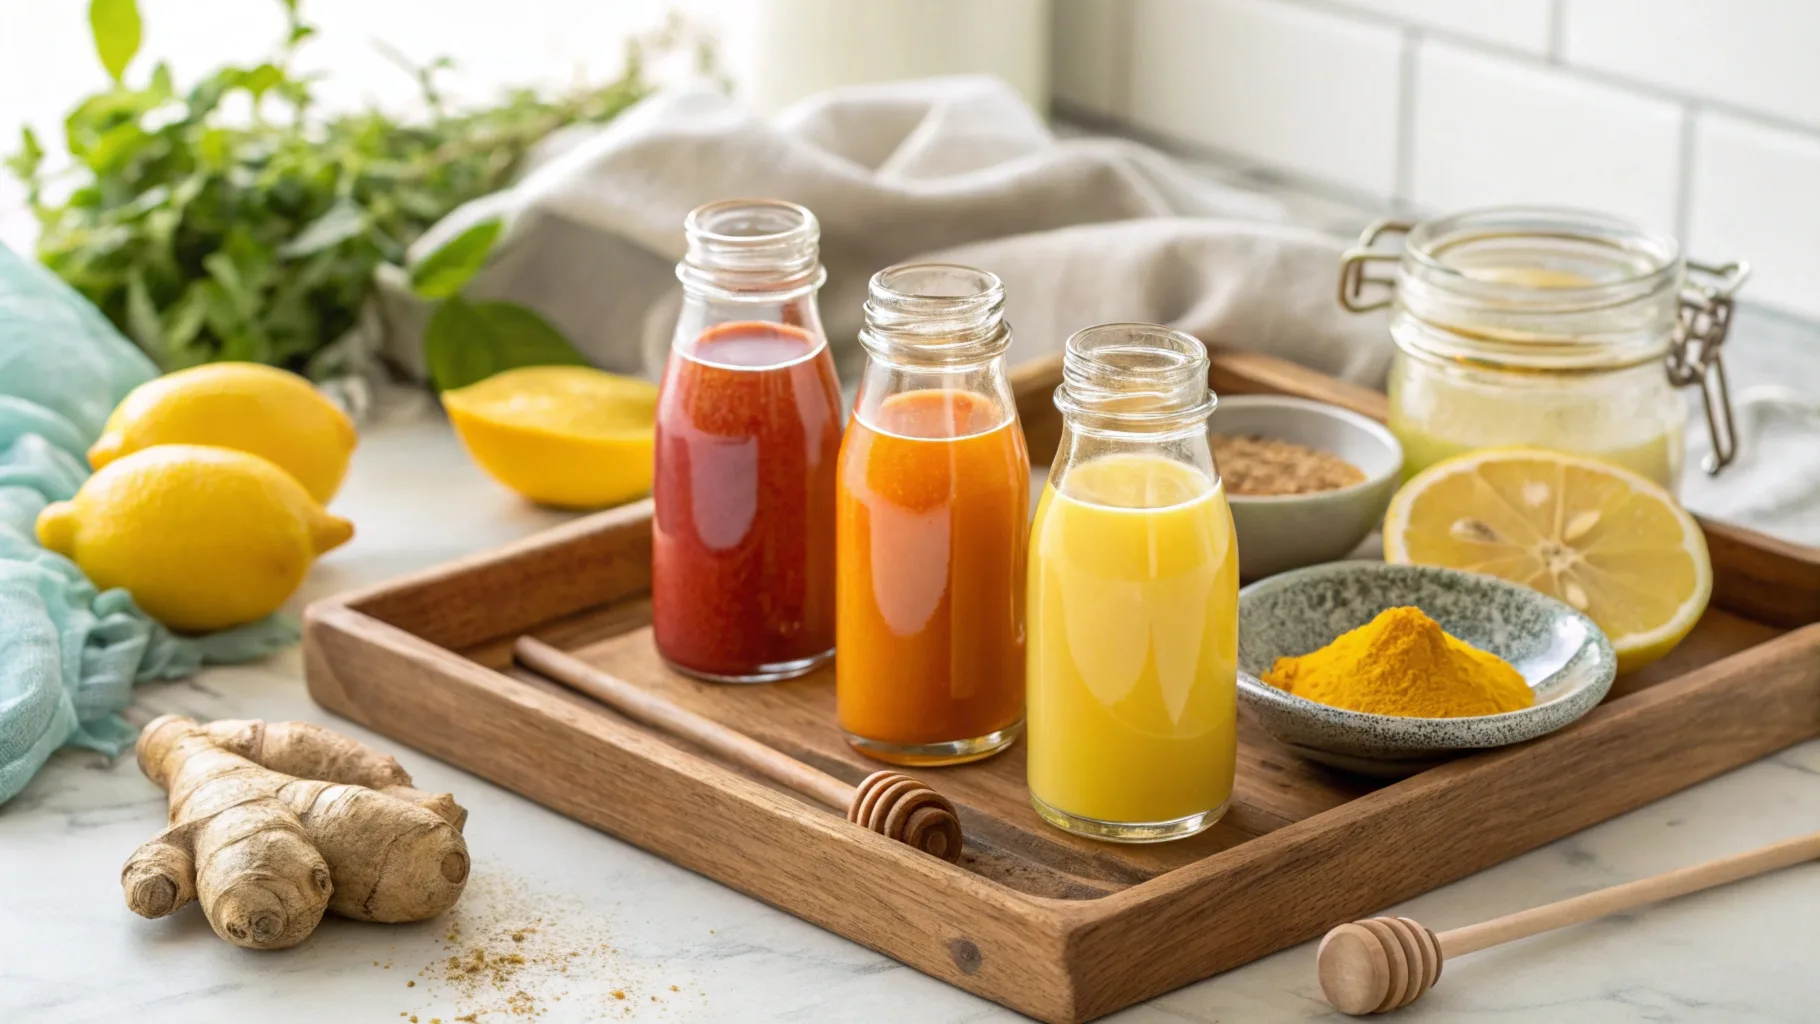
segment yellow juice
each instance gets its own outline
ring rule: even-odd
[[[1667,429],[1662,433],[1638,443],[1600,449],[1556,439],[1528,443],[1538,447],[1560,450],[1602,460],[1631,470],[1662,485],[1672,491],[1677,491],[1683,457],[1684,441],[1681,429]],[[1394,406],[1387,424],[1404,449],[1404,478],[1445,459],[1483,447],[1498,446],[1469,444],[1437,436],[1399,416]]]
[[[1237,551],[1224,491],[1192,467],[1154,455],[1114,453],[1068,468],[1059,491],[1046,486],[1032,527],[1028,595],[1028,780],[1038,811],[1057,825],[1113,838],[1166,838],[1195,831],[1215,821],[1232,794],[1236,754]],[[1204,816],[1182,831],[1101,829],[1097,825],[1158,825]]]

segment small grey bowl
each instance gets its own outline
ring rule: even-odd
[[[1221,396],[1209,424],[1210,432],[1225,435],[1253,435],[1277,439],[1333,453],[1362,470],[1367,479],[1345,488],[1299,495],[1249,496],[1227,492],[1239,548],[1241,574],[1247,579],[1257,579],[1295,568],[1333,561],[1353,551],[1381,522],[1400,477],[1404,455],[1398,440],[1384,426],[1366,417],[1328,403],[1281,395]]]
[[[1369,775],[1399,777],[1419,772],[1453,755],[1525,741],[1559,729],[1586,714],[1604,698],[1616,675],[1615,655],[1606,637],[1590,619],[1563,603],[1531,589],[1487,576],[1445,568],[1356,561],[1316,566],[1281,574],[1242,588],[1239,599],[1239,695],[1242,704],[1274,738],[1311,760]],[[1407,718],[1338,709],[1286,693],[1260,680],[1279,657],[1307,654],[1373,619],[1380,611],[1399,606],[1415,606],[1437,621],[1448,634],[1508,661],[1534,689],[1537,702],[1528,708],[1501,714],[1460,718]]]

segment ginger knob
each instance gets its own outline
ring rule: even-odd
[[[206,724],[170,714],[153,721],[141,735],[135,751],[146,776],[169,792],[171,827],[141,846],[127,861],[120,878],[128,907],[148,919],[165,916],[196,900],[218,936],[245,948],[278,949],[295,945],[312,933],[325,911],[360,920],[399,922],[428,919],[451,907],[462,892],[471,865],[460,829],[467,813],[448,795],[420,792],[392,758],[318,726],[300,722],[223,721]]]

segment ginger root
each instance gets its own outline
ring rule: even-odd
[[[356,741],[306,722],[216,721],[204,725],[184,716],[164,715],[146,726],[136,745],[141,771],[169,794],[170,827],[138,848],[124,866],[121,881],[129,909],[149,919],[168,915],[196,899],[219,937],[245,948],[278,949],[294,946],[312,933],[326,910],[353,919],[386,922],[418,921],[438,915],[456,902],[468,876],[469,860],[461,829],[467,814],[449,795],[418,791],[396,760]]]

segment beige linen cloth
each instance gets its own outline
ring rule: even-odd
[[[957,77],[850,88],[821,93],[768,122],[714,91],[684,91],[655,95],[604,127],[559,138],[515,187],[464,206],[420,241],[427,253],[478,221],[503,215],[509,227],[468,294],[523,302],[544,314],[601,368],[656,377],[662,366],[680,299],[674,267],[684,250],[682,220],[698,204],[731,197],[778,197],[806,205],[819,217],[828,279],[819,304],[843,377],[855,374],[865,286],[873,273],[896,262],[950,260],[991,270],[1005,282],[1015,361],[1058,350],[1071,332],[1100,322],[1131,320],[1169,324],[1221,345],[1270,352],[1351,381],[1379,383],[1391,352],[1381,319],[1346,316],[1333,299],[1340,247],[1334,239],[1286,224],[1273,201],[1199,180],[1156,151],[1118,139],[1057,139],[1009,87],[990,77]],[[424,309],[394,283],[386,288],[387,353],[406,368],[419,369]]]

